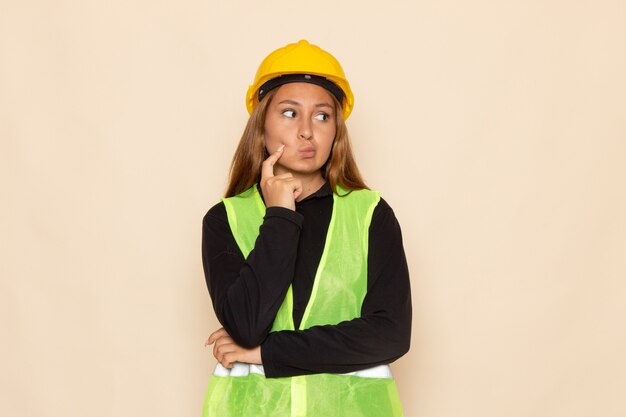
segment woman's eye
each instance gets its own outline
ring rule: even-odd
[[[328,114],[322,113],[321,113],[317,115],[316,114],[315,119],[322,121],[325,121],[329,119],[329,118]]]
[[[281,113],[287,117],[291,118],[295,117],[295,111],[291,110],[286,110]]]

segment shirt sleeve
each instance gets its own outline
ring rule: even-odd
[[[219,321],[233,339],[243,347],[254,347],[260,345],[271,329],[272,323],[290,285],[294,272],[299,236],[303,219],[302,215],[286,208],[270,206],[267,210],[254,247],[246,260],[237,245],[230,229],[224,204],[220,203],[209,210],[203,219],[202,248],[203,266],[208,289],[211,296],[214,310]]]
[[[315,326],[305,330],[273,332],[269,334],[261,346],[262,361],[267,377],[281,377],[320,373],[347,373],[394,361],[406,353],[410,344],[412,306],[408,268],[402,242],[401,230],[393,211],[382,198],[374,213],[370,227],[368,261],[368,290],[362,306],[361,317],[335,325]]]

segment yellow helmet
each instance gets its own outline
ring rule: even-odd
[[[310,44],[305,40],[301,40],[297,43],[289,44],[270,53],[262,62],[257,71],[254,82],[248,89],[246,103],[248,111],[251,114],[267,91],[286,83],[295,82],[307,82],[317,84],[325,88],[336,97],[342,105],[344,119],[348,118],[352,110],[354,102],[353,94],[340,64],[332,55],[315,45]]]

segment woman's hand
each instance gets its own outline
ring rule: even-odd
[[[262,164],[261,179],[260,184],[266,207],[278,206],[287,208],[295,211],[295,201],[302,192],[302,184],[300,180],[293,177],[292,173],[287,173],[274,176],[274,164],[279,160],[283,153],[285,145],[282,145],[278,150],[270,155]]]
[[[261,353],[260,346],[250,349],[243,348],[234,342],[224,328],[221,328],[211,334],[205,343],[205,347],[206,347],[214,343],[213,352],[214,357],[226,368],[232,368],[234,362],[240,362],[252,364],[262,364]]]

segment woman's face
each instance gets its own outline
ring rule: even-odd
[[[285,145],[283,154],[274,167],[275,174],[288,172],[304,174],[312,174],[319,173],[320,169],[328,159],[334,139],[336,130],[336,111],[334,101],[328,91],[317,85],[306,83],[289,83],[279,87],[267,109],[264,128],[265,146],[270,154],[276,151],[281,145]]]

